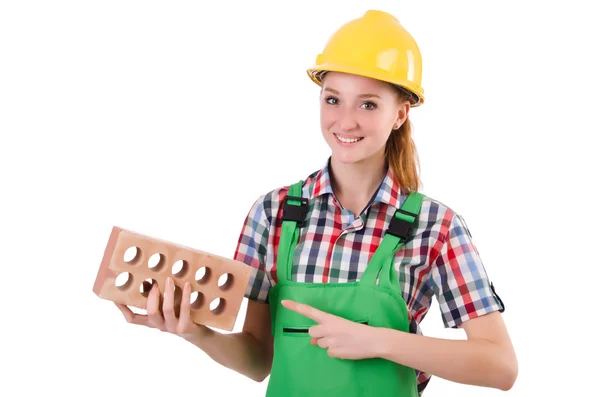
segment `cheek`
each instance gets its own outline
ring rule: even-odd
[[[335,115],[331,108],[325,107],[322,106],[320,112],[320,120],[321,126],[324,130],[325,129],[329,128],[331,125],[335,123]]]
[[[388,133],[390,133],[397,119],[397,113],[394,111],[389,111],[379,117],[380,128]]]
[[[372,136],[380,137],[384,137],[390,133],[392,123],[390,123],[387,117],[384,117],[380,114],[368,114],[360,120],[361,125],[363,130],[369,131]]]

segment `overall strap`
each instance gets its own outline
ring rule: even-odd
[[[423,198],[423,194],[416,192],[411,192],[402,205],[400,209],[397,209],[390,222],[389,226],[381,243],[373,255],[364,273],[359,282],[366,285],[377,285],[377,279],[379,275],[379,285],[399,292],[400,284],[394,266],[394,256],[396,251],[406,242],[411,231],[416,224],[421,207]]]
[[[308,199],[302,197],[302,187],[303,181],[301,180],[291,186],[287,196],[284,200],[283,205],[283,216],[281,232],[277,255],[276,268],[278,282],[283,281],[291,281],[292,268],[294,251],[298,240],[300,230],[306,223],[306,216],[308,212]]]

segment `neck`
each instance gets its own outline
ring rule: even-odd
[[[383,180],[387,172],[385,165],[385,157],[369,159],[359,163],[344,164],[331,157],[330,168],[330,175],[332,188],[337,199],[339,200],[343,207],[352,210],[356,215],[364,208]]]

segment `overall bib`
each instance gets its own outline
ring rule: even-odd
[[[281,299],[293,300],[346,319],[378,327],[384,327],[409,332],[409,319],[406,305],[400,292],[400,284],[393,264],[394,252],[406,242],[408,234],[416,222],[423,198],[422,194],[413,191],[396,212],[380,245],[372,257],[361,279],[357,282],[335,283],[300,283],[291,281],[294,252],[308,209],[308,200],[301,197],[302,180],[292,186],[284,203],[283,222],[276,267],[278,282],[271,288],[269,298],[274,339],[274,355],[272,369],[267,390],[267,397],[316,397],[320,396],[367,397],[371,396],[418,397],[416,373],[414,369],[380,358],[356,360],[346,360],[330,357],[325,349],[311,344],[308,329],[316,322],[282,306]]]

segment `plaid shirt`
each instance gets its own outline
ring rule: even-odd
[[[424,195],[417,226],[408,241],[398,249],[395,255],[395,268],[400,279],[401,291],[408,308],[411,333],[422,334],[419,324],[426,314],[434,295],[439,304],[445,328],[456,328],[464,321],[498,310],[504,310],[503,304],[492,289],[484,267],[464,219],[450,208],[438,201]],[[342,207],[333,192],[330,181],[328,159],[324,168],[312,173],[303,183],[302,196],[309,199],[309,219],[305,227],[301,229],[292,270],[292,281],[334,283],[358,281],[380,243],[395,211],[407,197],[400,193],[399,186],[390,169],[364,210],[356,220],[351,211]],[[246,298],[267,303],[269,290],[277,281],[276,267],[277,249],[281,231],[282,203],[289,189],[286,185],[259,197],[252,206],[241,231],[234,258],[251,266],[253,273],[246,292]],[[416,371],[420,396],[432,375]]]

